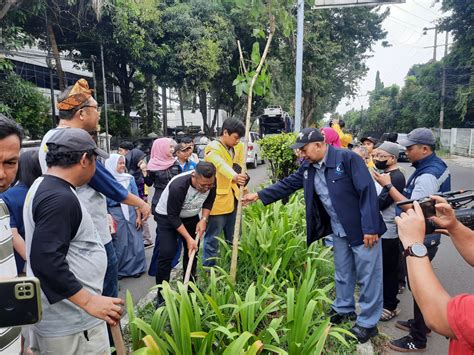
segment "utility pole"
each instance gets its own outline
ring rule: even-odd
[[[46,8],[44,14],[45,20],[45,24],[46,34],[48,53],[46,60],[46,63],[49,69],[50,85],[51,110],[51,114],[52,128],[56,128],[56,122],[55,118],[56,114],[55,106],[54,93],[54,88],[53,67],[51,59],[51,47],[49,39],[49,37],[47,34],[48,28],[48,24],[47,11]]]
[[[446,80],[446,59],[448,52],[448,37],[449,33],[450,32],[446,31],[445,41],[445,45],[443,63],[442,79],[441,98],[441,104],[439,121],[440,129],[443,129],[444,123],[444,116],[445,102]]]
[[[108,154],[110,151],[109,134],[108,119],[107,102],[106,81],[105,73],[104,58],[103,49],[103,45],[102,42],[100,46],[101,54],[102,78],[103,84],[104,105],[104,116],[105,120],[106,138],[106,148]]]
[[[93,94],[94,99],[98,100],[97,99],[97,84],[96,80],[95,65],[95,61],[96,57],[93,55],[91,55],[91,62],[93,78],[93,85],[94,89]]]
[[[302,127],[302,118],[301,120],[302,112],[302,77],[303,55],[303,48],[304,26],[304,0],[298,0],[297,17],[297,32],[296,55],[296,64],[295,87],[295,123],[294,128],[295,132],[299,132]]]
[[[428,28],[427,27],[423,28],[423,35],[426,35],[428,30],[433,30],[435,31],[434,38],[433,55],[433,60],[435,63],[437,55],[437,43],[438,27],[436,26]]]

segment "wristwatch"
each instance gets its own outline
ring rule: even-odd
[[[410,246],[407,247],[404,251],[404,255],[405,257],[410,256],[414,256],[420,258],[424,257],[428,255],[428,253],[427,249],[425,245],[421,243],[416,242]]]
[[[207,223],[208,223],[208,218],[204,216],[200,219],[203,220]]]
[[[387,191],[391,191],[389,190],[394,186],[390,183],[384,186],[384,187]]]

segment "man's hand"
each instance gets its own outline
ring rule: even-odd
[[[238,174],[234,176],[232,180],[240,186],[244,186],[247,180],[247,176],[244,174]]]
[[[364,234],[364,244],[366,248],[370,248],[374,246],[378,241],[379,238],[377,234]]]
[[[138,213],[137,216],[135,223],[136,225],[136,229],[139,230],[141,229],[142,225],[142,220],[140,215]]]
[[[420,243],[424,243],[425,233],[425,219],[421,208],[418,202],[416,200],[413,204],[414,209],[410,209],[395,218],[395,221],[398,227],[398,231],[399,237],[405,249],[406,248],[416,242]]]
[[[188,257],[191,257],[191,254],[194,249],[197,253],[198,248],[198,244],[196,239],[195,241],[192,237],[190,237],[186,239],[186,241],[188,252]]]
[[[259,198],[258,194],[256,193],[246,193],[242,198],[242,204],[245,206],[249,205],[251,203],[256,202]]]
[[[196,227],[196,234],[199,235],[199,238],[202,239],[205,233],[207,227],[207,223],[206,220],[202,219],[198,223]]]
[[[120,306],[124,305],[124,301],[119,298],[115,298],[97,295],[92,295],[84,305],[83,308],[86,312],[95,317],[106,321],[109,325],[113,326],[117,324],[120,319],[124,309]]]
[[[144,200],[143,202],[139,207],[140,215],[141,213],[142,220],[146,221],[149,217],[151,212],[151,208],[148,203],[147,204]]]
[[[437,227],[448,230],[452,229],[457,226],[459,222],[456,217],[452,206],[448,204],[446,200],[440,196],[433,195],[429,197],[436,202],[435,207],[437,216],[429,218],[435,223]]]
[[[375,171],[373,171],[373,176],[377,183],[383,187],[389,184],[391,184],[391,178],[390,174],[381,174]]]

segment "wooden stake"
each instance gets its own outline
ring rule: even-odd
[[[257,68],[255,74],[252,78],[248,92],[247,108],[245,128],[244,157],[244,162],[241,173],[246,175],[247,169],[245,161],[247,155],[250,127],[250,121],[252,109],[253,88],[258,77],[262,69],[269,50],[270,46],[275,30],[275,17],[270,13],[270,30],[266,45]],[[242,201],[241,199],[243,195],[244,187],[240,185],[238,201],[232,246],[232,253],[230,273],[231,282],[235,285],[236,279],[238,252],[238,247],[242,215]],[[241,62],[244,62],[243,54],[240,48],[240,44],[238,41]]]
[[[120,325],[120,321],[115,325],[110,327],[117,355],[126,355],[127,353],[122,336]]]
[[[196,254],[196,250],[193,250],[190,255],[189,258],[185,275],[184,280],[184,286],[186,291],[187,291],[193,264],[194,258]],[[199,246],[200,237],[199,233],[198,235],[197,233],[195,239],[197,242]]]

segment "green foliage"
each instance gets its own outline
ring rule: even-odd
[[[260,204],[251,205],[246,209],[239,249],[239,267],[237,271],[237,285],[233,285],[226,271],[230,263],[231,248],[222,240],[218,266],[206,273],[201,269],[197,284],[189,283],[192,292],[187,293],[181,283],[177,282],[175,291],[168,283],[164,283],[161,291],[166,305],[158,308],[149,322],[144,322],[133,313],[130,320],[133,349],[135,354],[186,354],[256,354],[260,353],[293,354],[310,354],[354,352],[353,343],[349,343],[344,337],[352,338],[344,328],[333,327],[327,318],[334,286],[333,279],[333,266],[330,250],[315,242],[307,249],[305,241],[304,207],[301,194],[295,194],[285,206],[280,201],[265,208]],[[127,297],[127,309],[132,312],[131,297]]]
[[[31,83],[24,80],[16,74],[7,74],[5,79],[0,82],[0,112],[16,120],[24,129],[27,135],[34,139],[39,138],[53,125],[48,116],[49,102],[37,88]]]
[[[296,142],[296,135],[292,133],[282,133],[284,134],[269,135],[260,140],[259,144],[262,151],[263,158],[268,159],[269,163],[270,177],[272,181],[280,180],[294,172],[298,167],[296,161],[296,157],[293,150],[289,147]]]
[[[112,136],[123,137],[130,137],[131,135],[130,121],[129,118],[121,114],[120,112],[112,110],[108,110],[108,122],[109,132]],[[105,116],[104,111],[102,111],[100,121],[101,131],[105,133]]]

